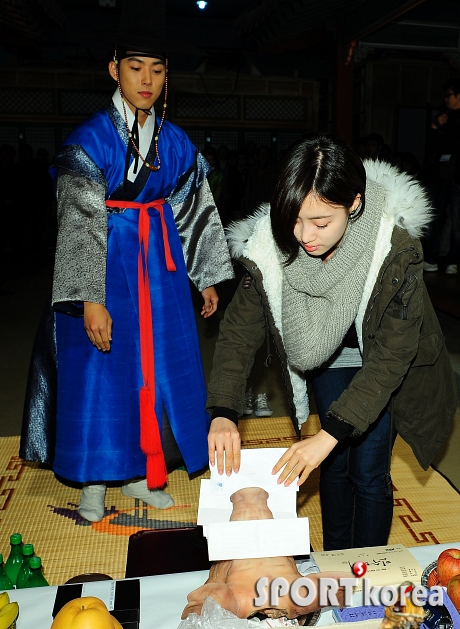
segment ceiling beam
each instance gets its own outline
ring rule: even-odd
[[[392,23],[360,40],[360,46],[365,46],[369,48],[378,48],[416,50],[431,50],[460,52],[460,26],[453,24],[437,24],[425,22],[402,22]]]
[[[426,2],[428,0],[386,0],[382,1],[368,0],[350,13],[344,16],[342,23],[342,32],[343,42],[358,41],[398,19],[414,8]]]

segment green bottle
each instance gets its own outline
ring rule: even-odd
[[[23,563],[21,568],[18,574],[16,582],[16,588],[26,588],[31,572],[29,562],[32,557],[34,553],[34,546],[31,544],[24,544],[22,548],[23,558]]]
[[[34,556],[29,560],[29,564],[31,573],[26,588],[49,586],[42,572],[41,561],[41,557]]]
[[[22,537],[20,533],[15,533],[10,536],[10,540],[11,548],[10,553],[5,565],[5,572],[11,581],[15,586],[16,581],[19,571],[22,566],[23,557],[22,554]]]
[[[0,591],[8,590],[13,589],[13,584],[11,580],[7,575],[4,568],[3,563],[3,556],[4,555],[0,554]]]

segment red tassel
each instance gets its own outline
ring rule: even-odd
[[[147,454],[156,454],[162,451],[161,444],[161,440],[151,392],[149,386],[143,386],[140,390],[140,441],[141,449]]]
[[[167,478],[167,474],[158,423],[154,407],[152,394],[149,386],[143,386],[140,390],[140,442],[141,448],[147,457],[147,484],[149,488],[155,488],[162,487],[166,484]]]
[[[167,472],[165,462],[163,456],[147,456],[147,464],[146,468],[147,478],[147,486],[150,490],[163,488],[167,481]]]

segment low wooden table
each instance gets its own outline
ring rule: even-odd
[[[141,616],[140,629],[175,629],[179,626],[181,613],[186,604],[187,594],[203,584],[209,575],[207,571],[153,576],[140,578],[141,606]],[[20,613],[17,623],[17,629],[50,629],[52,622],[52,612],[56,595],[57,585],[41,588],[10,591],[10,600],[19,602]],[[435,561],[442,550],[452,547],[460,548],[460,541],[445,544],[413,547],[409,549],[423,568]],[[321,615],[318,626],[333,623],[332,611],[326,609]],[[460,614],[457,620],[460,628]]]

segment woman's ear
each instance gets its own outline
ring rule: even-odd
[[[361,195],[362,194],[358,193],[355,198],[351,207],[350,206],[349,215],[351,215],[356,212],[359,208],[361,204]]]

